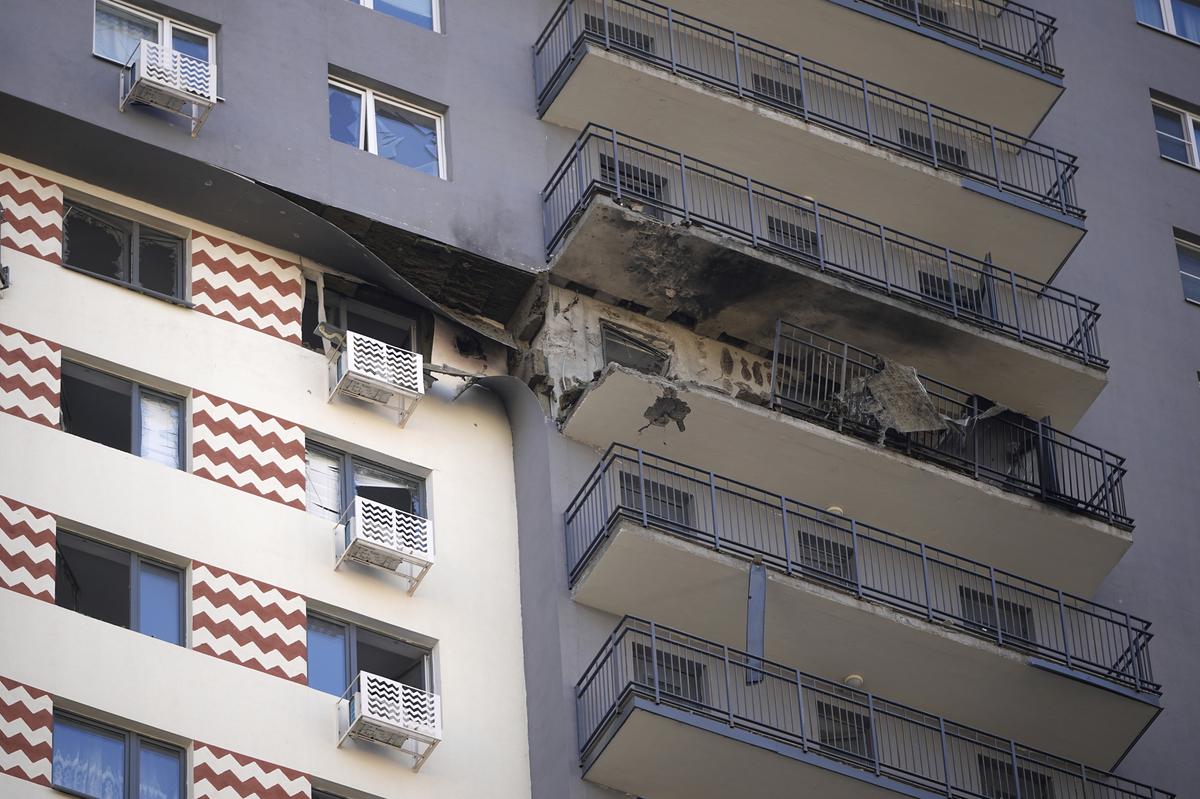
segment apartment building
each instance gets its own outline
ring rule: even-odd
[[[15,796],[370,799],[413,796],[705,798],[778,795],[1158,799],[1184,794],[1200,775],[1185,750],[1200,710],[1189,676],[1200,628],[1187,588],[1197,560],[1196,303],[1199,299],[1200,10],[1193,1],[803,0],[569,0],[495,4],[449,0],[6,0],[0,21],[0,587],[0,794]]]

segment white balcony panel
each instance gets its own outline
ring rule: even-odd
[[[424,392],[423,359],[421,355],[352,331],[346,331],[344,344],[331,354],[330,369],[330,396],[342,396],[394,408],[399,412],[402,425],[407,420]]]
[[[190,119],[192,137],[196,137],[217,101],[216,80],[216,65],[176,51],[172,48],[149,40],[142,40],[120,73],[120,111],[126,111],[130,105],[141,103]]]
[[[408,592],[411,596],[434,563],[432,528],[430,520],[362,497],[356,497],[344,520],[335,527],[338,567],[347,559],[399,574],[408,584]]]

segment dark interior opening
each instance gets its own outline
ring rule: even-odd
[[[357,660],[359,669],[423,690],[429,690],[426,677],[426,661],[430,654],[427,650],[412,644],[388,637],[370,630],[360,628],[357,632]]]
[[[62,368],[61,401],[63,429],[67,432],[113,448],[128,452],[132,452],[132,383],[73,363],[64,363]]]
[[[126,628],[130,628],[130,560],[128,554],[96,542],[83,539],[61,531],[57,537],[56,604],[84,615]]]

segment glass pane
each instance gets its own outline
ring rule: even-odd
[[[1165,29],[1160,0],[1136,0],[1136,7],[1137,19],[1141,22],[1155,27],[1161,29]]]
[[[97,799],[123,799],[125,788],[125,746],[124,737],[67,719],[56,717],[54,723],[52,779],[55,786]]]
[[[428,29],[433,29],[433,0],[374,0],[374,8],[378,11]]]
[[[307,636],[308,682],[310,687],[340,697],[349,686],[347,656],[346,631],[345,626],[310,616],[308,620]]]
[[[139,42],[143,39],[158,42],[158,26],[157,22],[106,4],[97,3],[96,8],[94,36],[94,53],[123,62],[127,62]]]
[[[178,469],[183,467],[180,446],[182,408],[180,400],[148,392],[142,390],[140,398],[140,414],[141,418],[140,435],[140,454],[143,458]]]
[[[1181,273],[1184,295],[1186,299],[1195,302],[1200,303],[1200,277],[1187,274],[1188,273]]]
[[[1190,153],[1188,143],[1161,133],[1158,136],[1158,142],[1161,155],[1165,157],[1185,163],[1191,163]]]
[[[96,619],[123,627],[130,627],[130,557],[127,552],[61,531],[57,538],[56,581],[55,600],[57,605]]]
[[[306,453],[306,507],[309,512],[336,522],[340,517],[343,509],[342,468],[342,459],[341,455],[310,447]]]
[[[333,140],[359,147],[362,147],[361,134],[362,95],[330,84],[329,92],[330,135]]]
[[[142,743],[139,755],[139,799],[183,799],[180,789],[182,781],[182,753],[177,750],[171,750],[151,744]]]
[[[183,645],[181,573],[176,570],[144,562],[139,567],[139,631],[154,638],[178,645]]]
[[[172,27],[172,47],[176,51],[205,62],[210,61],[209,50],[209,37]]]
[[[1171,110],[1155,106],[1154,111],[1155,125],[1158,132],[1166,134],[1175,138],[1183,138],[1185,134],[1182,119],[1180,114]]]
[[[356,494],[407,512],[420,514],[419,498],[420,494],[420,481],[386,468],[355,460],[353,468]]]
[[[1200,42],[1200,3],[1196,0],[1172,0],[1172,7],[1176,34],[1193,41]]]
[[[130,281],[130,254],[131,226],[126,222],[90,210],[78,205],[68,204],[64,225],[64,261],[70,266],[107,277],[126,282]]]
[[[73,363],[63,363],[61,379],[61,405],[63,429],[67,432],[126,452],[132,452],[132,383]]]
[[[183,241],[179,238],[142,227],[140,231],[138,246],[139,259],[138,282],[145,288],[167,295],[177,297],[181,296],[181,282],[180,278],[183,260]]]
[[[1200,278],[1200,248],[1191,247],[1177,242],[1177,254],[1181,271],[1195,277]]]
[[[377,101],[375,106],[376,118],[377,152],[381,156],[434,176],[439,176],[436,120],[429,115]]]

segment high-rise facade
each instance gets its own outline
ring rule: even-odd
[[[699,797],[811,795],[1168,799],[1200,778],[1186,750],[1200,701],[1188,678],[1200,628],[1189,586],[1196,563],[1200,266],[1200,7],[1190,0],[927,0],[456,2],[452,0],[296,0],[292,2],[7,0],[0,20],[0,587],[0,794],[19,796],[390,798],[394,796]]]

